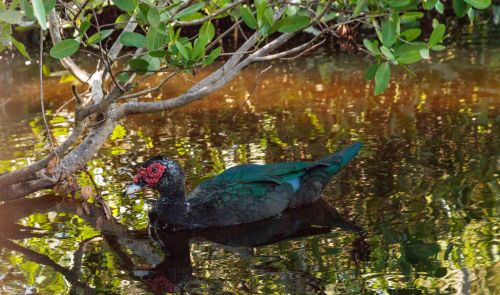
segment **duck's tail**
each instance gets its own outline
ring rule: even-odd
[[[330,155],[316,162],[327,164],[328,166],[321,165],[306,172],[300,179],[300,183],[297,183],[298,190],[292,196],[289,206],[294,207],[313,202],[319,198],[324,188],[335,174],[349,163],[358,153],[362,147],[362,143],[358,142],[356,142],[336,153]]]
[[[363,145],[361,142],[355,142],[338,152],[327,156],[318,161],[323,163],[330,164],[325,170],[331,175],[335,174],[341,169],[347,165],[359,152]]]

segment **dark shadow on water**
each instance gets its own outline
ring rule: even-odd
[[[195,279],[192,275],[192,270],[189,247],[190,243],[202,240],[215,243],[228,250],[240,253],[251,253],[251,248],[269,245],[283,241],[297,239],[327,233],[334,229],[353,232],[359,236],[354,240],[352,254],[353,260],[357,263],[361,260],[367,260],[369,256],[368,244],[364,241],[365,235],[363,230],[350,222],[340,217],[337,211],[322,199],[315,203],[288,210],[276,217],[248,224],[203,230],[178,232],[162,231],[150,227],[150,233],[153,239],[158,242],[165,254],[165,260],[154,268],[147,271],[143,279],[155,293],[173,292],[175,288]],[[271,273],[274,267],[265,264],[253,266],[260,268],[265,268]],[[278,257],[268,257],[271,263],[282,258]]]

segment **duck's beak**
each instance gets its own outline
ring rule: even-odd
[[[142,181],[138,183],[133,183],[124,188],[122,192],[124,196],[127,196],[135,193],[139,191],[146,186],[146,183]]]

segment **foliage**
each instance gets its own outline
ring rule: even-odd
[[[87,47],[94,48],[101,47],[113,33],[123,31],[125,26],[121,23],[137,21],[141,27],[133,32],[122,32],[118,41],[125,46],[138,49],[140,53],[126,59],[131,71],[141,75],[159,71],[165,68],[187,69],[211,64],[221,53],[221,49],[214,46],[215,29],[213,23],[215,18],[229,18],[233,22],[240,20],[250,29],[260,32],[261,43],[265,44],[273,36],[280,33],[291,33],[303,30],[318,33],[359,22],[366,29],[375,33],[376,38],[365,38],[362,42],[368,53],[374,57],[375,61],[367,70],[366,79],[375,81],[374,94],[380,94],[388,87],[391,75],[391,67],[400,66],[408,70],[407,66],[430,58],[431,52],[445,49],[443,42],[446,37],[446,26],[434,17],[432,33],[428,39],[421,38],[422,20],[426,15],[444,14],[444,4],[439,0],[398,0],[368,1],[364,0],[345,2],[322,1],[313,4],[308,1],[293,1],[285,5],[286,11],[282,14],[280,3],[257,0],[252,2],[223,0],[213,1],[191,1],[187,6],[179,0],[165,2],[152,0],[139,1],[131,0],[116,0],[112,3],[122,11],[113,27],[102,28],[94,21],[96,9],[106,8],[108,1],[95,1],[80,10],[72,11],[66,8],[70,5],[57,5],[55,0],[12,1],[8,6],[0,3],[0,51],[11,45],[15,46],[22,54],[29,58],[23,44],[12,38],[12,25],[27,26],[37,24],[43,29],[47,29],[47,15],[55,8],[57,13],[68,23],[69,37],[53,45],[50,54],[53,58],[60,59],[70,56]],[[467,15],[473,21],[476,9],[487,9],[490,5],[492,0],[454,0],[451,5],[458,18]],[[197,35],[189,37],[183,34],[183,26],[198,25]],[[123,84],[129,77],[128,73],[121,72],[116,75]],[[311,8],[322,18],[317,22],[310,10]],[[89,36],[88,32],[91,28],[97,32]],[[319,30],[314,31],[309,27],[314,27]]]

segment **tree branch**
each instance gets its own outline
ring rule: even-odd
[[[50,153],[44,158],[30,165],[0,176],[0,188],[11,184],[18,183],[24,181],[35,173],[43,169],[47,166],[49,162],[56,154],[63,155],[66,150],[72,145],[80,135],[84,129],[86,123],[82,123],[75,126],[75,127],[69,137],[60,145],[56,149]],[[0,200],[4,199],[1,197],[2,193],[0,193]]]
[[[281,46],[295,34],[293,33],[287,33],[283,34],[263,47],[247,57],[243,61],[239,62],[242,56],[239,52],[248,50],[258,39],[260,33],[256,32],[250,37],[248,41],[239,48],[236,54],[231,57],[220,69],[199,82],[185,93],[177,97],[168,100],[164,100],[156,102],[128,102],[118,107],[118,115],[121,117],[131,114],[146,113],[169,110],[185,105],[219,89],[232,79],[238,73],[249,64],[255,61],[255,59]]]
[[[150,93],[155,92],[161,89],[161,88],[165,83],[178,74],[178,71],[175,71],[160,81],[156,86],[133,93],[121,96],[120,99],[129,99],[138,97],[146,95]]]

